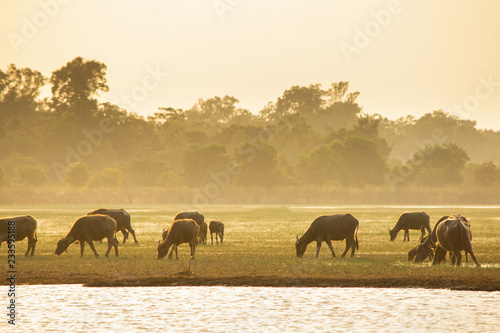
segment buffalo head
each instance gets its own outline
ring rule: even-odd
[[[295,242],[296,252],[297,257],[302,257],[306,249],[307,245],[302,239],[297,239],[296,244]]]
[[[416,247],[415,252],[415,262],[422,262],[428,257],[432,257],[434,254],[434,248],[427,242],[420,244]]]
[[[72,237],[68,237],[66,238],[60,239],[57,244],[57,247],[55,253],[57,255],[59,255],[65,251],[66,251],[70,244],[74,242],[76,240]]]
[[[167,254],[170,246],[166,244],[168,243],[166,242],[160,242],[159,240],[157,251],[158,249],[158,254],[157,259],[161,259],[165,257]]]
[[[393,229],[394,230],[389,229],[390,239],[390,241],[394,241],[398,233],[397,231]]]

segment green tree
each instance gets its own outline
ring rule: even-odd
[[[92,176],[89,181],[89,186],[93,188],[98,187],[120,187],[123,183],[125,178],[122,170],[117,168],[107,168],[102,171]]]
[[[191,186],[202,186],[216,176],[219,172],[226,171],[230,158],[224,145],[218,144],[208,144],[210,145],[198,146],[193,146],[185,150],[185,151],[182,157],[183,175],[186,183]]]
[[[14,182],[29,185],[33,185],[37,186],[46,183],[48,179],[47,175],[44,169],[41,165],[24,165],[17,167],[15,171],[16,175]]]
[[[239,164],[240,172],[238,176],[238,183],[244,186],[250,187],[255,186],[260,186],[269,187],[283,184],[285,180],[285,174],[279,159],[275,147],[269,144],[244,142],[236,151],[236,159]]]
[[[165,173],[169,172],[169,167],[167,162],[161,159],[154,153],[150,151],[143,151],[138,156],[138,157],[128,162],[124,169],[126,184],[141,187],[160,187],[165,185],[160,181]]]
[[[429,145],[422,149],[419,149],[408,162],[409,169],[414,171],[409,180],[422,185],[433,186],[442,186],[460,184],[463,180],[462,172],[469,157],[467,153],[460,147],[451,143],[441,145]]]
[[[0,120],[5,121],[13,117],[20,118],[29,118],[34,116],[40,105],[40,101],[38,99],[40,95],[40,90],[46,82],[46,78],[39,72],[26,68],[17,68],[14,64],[10,64],[5,73],[0,70]]]
[[[482,186],[492,186],[496,184],[498,180],[498,169],[495,164],[491,161],[478,165],[474,171],[474,176],[475,184]]]
[[[105,76],[106,72],[106,65],[100,62],[93,60],[85,60],[81,57],[77,57],[58,70],[54,71],[50,79],[52,86],[52,101],[51,105],[54,110],[62,112],[68,112],[74,115],[78,119],[88,122],[97,111],[98,104],[96,98],[99,92],[105,92],[109,90]]]
[[[248,110],[240,108],[235,105],[239,103],[239,100],[235,97],[227,95],[221,98],[217,96],[209,99],[199,99],[197,104],[185,112],[186,117],[189,122],[199,123],[222,124],[226,124],[230,122],[234,119],[240,118],[247,120],[252,118],[251,114]]]
[[[74,187],[82,187],[86,185],[89,180],[91,175],[86,162],[82,162],[80,163],[76,162],[70,165],[69,165],[66,171],[63,176],[64,181]]]

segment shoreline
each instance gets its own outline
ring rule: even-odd
[[[487,284],[485,281],[470,281],[466,279],[456,279],[435,281],[423,278],[400,279],[400,278],[345,279],[331,278],[314,278],[259,276],[209,277],[200,277],[187,274],[178,275],[174,276],[137,279],[121,279],[112,281],[106,280],[96,280],[88,282],[80,281],[65,281],[65,279],[52,283],[45,281],[38,283],[34,281],[26,281],[19,285],[56,284],[81,284],[85,287],[140,287],[169,286],[173,287],[188,286],[215,286],[238,287],[327,287],[354,288],[415,288],[461,290],[466,291],[500,291],[500,283]]]

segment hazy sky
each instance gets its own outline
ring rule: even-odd
[[[270,101],[275,101],[287,89],[294,85],[322,84],[326,89],[332,82],[350,81],[351,91],[361,91],[358,101],[366,113],[379,113],[392,119],[411,114],[418,116],[439,109],[478,121],[478,127],[500,129],[500,1],[428,0],[419,1],[403,0],[399,1],[249,0],[93,1],[61,0],[15,1],[0,0],[0,68],[4,70],[10,63],[39,70],[47,77],[77,56],[100,61],[107,65],[107,77],[110,91],[100,96],[100,101],[111,101],[139,114],[152,114],[159,107],[191,107],[199,98],[232,95],[240,100],[240,106],[256,113]]]

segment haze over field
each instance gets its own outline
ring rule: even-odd
[[[3,3],[0,18],[0,172],[0,203],[103,202],[262,203],[452,203],[497,204],[500,198],[500,102],[500,25],[497,20],[500,4],[494,1],[372,1],[368,3],[337,1],[284,1],[186,0],[149,2],[41,0]]]
[[[464,1],[372,1],[363,3],[343,1],[186,0],[137,2],[133,1],[94,1],[41,0],[2,2],[0,17],[0,68],[4,69],[10,63],[39,70],[46,76],[63,64],[78,56],[103,62],[108,66],[107,77],[111,90],[101,98],[143,115],[150,115],[160,107],[190,108],[200,98],[229,95],[239,98],[239,105],[255,114],[293,85],[324,84],[341,81],[350,82],[352,90],[361,92],[358,102],[368,114],[378,113],[392,120],[410,114],[418,116],[441,109],[463,118],[477,120],[479,128],[500,129],[500,43],[499,2],[493,0],[476,2]],[[158,85],[129,102],[122,96],[129,95],[152,68],[166,74]],[[476,91],[482,79],[492,82],[490,90]],[[470,98],[479,93],[479,101]]]

